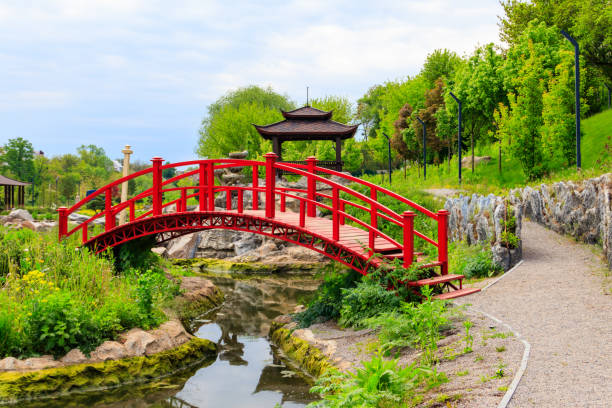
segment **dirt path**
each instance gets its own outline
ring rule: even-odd
[[[531,353],[525,373],[508,407],[612,407],[612,296],[604,294],[601,271],[605,266],[589,248],[531,222],[524,222],[522,234],[524,262],[517,269],[483,292],[466,298],[464,302],[495,316],[509,324],[531,344]]]

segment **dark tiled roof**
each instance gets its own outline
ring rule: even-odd
[[[288,112],[282,112],[283,116],[287,119],[320,119],[324,120],[327,119],[331,119],[332,113],[331,111],[327,112],[327,111],[320,110],[309,106],[305,106]]]
[[[15,180],[11,179],[7,177],[0,175],[0,186],[6,185],[11,186],[26,186],[31,184],[29,183],[22,182]]]
[[[291,119],[263,126],[254,125],[258,131],[264,138],[269,139],[273,136],[293,136],[292,139],[296,139],[301,136],[308,138],[315,136],[339,136],[345,139],[353,136],[358,126],[356,125],[346,125],[330,120],[319,120]]]

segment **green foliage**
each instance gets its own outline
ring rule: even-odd
[[[142,238],[130,241],[113,249],[114,252],[115,266],[118,271],[125,271],[131,269],[135,269],[143,271],[149,269],[159,269],[159,262],[160,258],[150,250],[157,244],[154,236],[148,236]]]
[[[138,271],[131,270],[118,274],[113,267],[113,261],[93,254],[84,248],[76,248],[73,242],[56,243],[56,235],[40,235],[29,230],[11,231],[0,228],[0,252],[5,273],[0,298],[0,358],[10,355],[17,356],[26,356],[51,353],[57,356],[77,346],[84,352],[89,352],[105,340],[113,339],[119,332],[135,327],[148,328],[160,323],[163,319],[162,307],[179,292],[178,285],[170,281],[159,271],[147,272],[141,275]]]
[[[473,337],[470,332],[470,328],[474,325],[473,324],[470,320],[466,320],[462,323],[465,329],[465,333],[464,337],[465,345],[463,352],[465,353],[469,353],[473,351],[472,347],[473,345]]]
[[[351,289],[344,289],[339,322],[342,326],[349,327],[347,326],[361,327],[365,319],[376,316],[380,314],[397,310],[402,302],[399,296],[392,291],[387,290],[378,283],[370,281],[358,283],[356,287]]]
[[[380,354],[376,354],[368,361],[362,361],[363,368],[359,368],[354,372],[344,373],[333,370],[329,371],[318,379],[311,391],[321,394],[322,400],[309,404],[308,407],[370,407],[397,406],[405,404],[421,389],[429,389],[448,381],[445,375],[433,369],[412,364],[402,368],[399,364],[397,359],[385,360]]]
[[[449,79],[453,77],[456,70],[461,65],[462,61],[460,57],[453,51],[446,49],[437,49],[428,55],[421,71],[421,75],[428,81],[430,88],[433,88],[438,79]]]
[[[20,181],[29,182],[33,175],[34,167],[34,151],[31,143],[23,138],[19,137],[14,139],[9,139],[7,143],[4,147],[4,154],[0,156],[0,167],[3,161],[6,164],[11,175]]]
[[[317,290],[312,300],[309,302],[308,307],[305,311],[294,315],[294,319],[299,323],[300,327],[308,327],[313,324],[340,317],[340,312],[342,305],[342,301],[344,294],[343,289],[354,288],[360,280],[362,276],[353,270],[338,272],[336,264],[330,264],[329,268],[325,273],[323,281]]]
[[[465,259],[465,265],[462,272],[467,278],[475,278],[490,277],[501,271],[501,267],[493,262],[491,250],[485,249],[477,252],[476,254]]]
[[[198,143],[197,152],[199,156],[212,158],[225,157],[232,151],[248,150],[251,158],[255,158],[271,150],[270,142],[264,142],[252,124],[265,125],[282,120],[281,110],[290,110],[294,104],[285,96],[276,93],[270,88],[265,89],[255,86],[250,86],[228,93],[209,106],[207,116],[203,119]]]
[[[429,365],[435,363],[436,359],[435,352],[437,348],[437,343],[440,338],[440,332],[448,322],[444,301],[432,299],[432,293],[430,287],[423,287],[422,292],[425,299],[421,304],[406,303],[402,304],[400,311],[384,313],[376,317],[368,319],[363,323],[368,327],[378,329],[378,335],[382,350],[387,353],[396,348],[411,347],[417,347],[423,351],[422,356],[423,363]]]

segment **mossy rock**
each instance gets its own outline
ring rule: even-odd
[[[117,387],[128,384],[143,383],[168,376],[178,371],[204,361],[217,353],[217,345],[209,340],[193,338],[188,342],[176,348],[148,356],[142,356],[112,361],[84,364],[26,372],[6,372],[0,373],[0,403],[15,403],[15,402],[58,397],[74,392],[82,393]]]
[[[203,297],[196,299],[191,299],[181,296],[174,299],[171,306],[172,311],[168,313],[175,315],[181,321],[184,326],[188,328],[191,326],[192,320],[208,311],[221,305],[225,299],[223,292],[219,288],[215,287],[214,293],[210,296]]]
[[[329,361],[327,357],[318,349],[307,342],[291,335],[291,331],[285,328],[280,323],[273,322],[269,332],[269,336],[273,343],[279,347],[284,353],[288,357],[292,360],[303,370],[314,377],[319,377],[329,369],[334,367]]]
[[[235,279],[246,279],[274,274],[281,274],[294,277],[297,276],[311,276],[323,269],[324,263],[301,263],[297,262],[292,264],[268,264],[260,262],[236,262],[223,259],[201,258],[194,258],[192,259],[172,259],[171,262],[175,265],[181,267],[188,268],[198,276],[207,276],[211,277],[220,276],[226,276]]]

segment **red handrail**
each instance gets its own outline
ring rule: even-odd
[[[280,212],[286,212],[286,198],[299,199],[300,211],[299,218],[301,227],[305,226],[305,217],[316,217],[316,208],[322,208],[331,212],[332,222],[332,240],[339,241],[341,234],[341,227],[347,219],[367,231],[369,236],[368,246],[373,252],[376,238],[382,238],[403,253],[405,267],[411,266],[414,252],[413,236],[417,236],[438,249],[438,260],[442,265],[442,273],[447,274],[447,222],[448,212],[441,210],[435,213],[387,189],[344,173],[317,166],[317,158],[309,157],[304,164],[293,164],[278,162],[275,154],[267,153],[264,161],[237,159],[205,159],[166,164],[158,157],[152,159],[153,166],[114,181],[91,194],[69,208],[59,207],[59,238],[63,239],[81,229],[83,242],[87,241],[87,228],[96,218],[105,217],[105,231],[115,228],[115,216],[122,211],[129,211],[130,222],[161,214],[171,205],[176,205],[176,212],[186,212],[188,199],[196,199],[199,203],[199,211],[215,211],[214,203],[216,194],[224,191],[226,195],[226,210],[233,210],[232,192],[237,191],[236,211],[242,214],[244,210],[244,191],[252,191],[252,210],[259,210],[259,193],[265,193],[265,215],[269,218],[276,218],[276,197],[280,197]],[[414,212],[408,211],[399,214],[377,201],[382,195],[386,195],[435,220],[438,224],[438,242],[414,229]],[[112,188],[128,181],[148,174],[152,175],[152,187],[148,188],[122,203],[112,205]],[[234,167],[252,168],[252,186],[215,186],[215,171]],[[101,194],[105,194],[105,209],[68,231],[68,216]],[[307,182],[306,188],[276,187],[276,176],[278,171],[305,177]],[[379,218],[403,228],[403,243],[396,241],[378,229]],[[350,187],[333,181],[325,176],[335,176],[370,189],[368,196]],[[167,180],[162,179],[163,170],[188,166],[197,166]],[[370,224],[345,211],[347,205],[370,214]],[[152,201],[151,209],[136,216],[136,202],[149,197]],[[192,186],[173,186],[178,180],[199,175],[199,182]],[[317,183],[325,183],[331,190],[331,195],[316,190]],[[259,167],[265,168],[265,186],[259,186]],[[163,194],[179,192],[180,197],[164,202]],[[340,197],[340,191],[347,194],[361,203]],[[324,204],[320,199],[331,200],[331,205]]]

